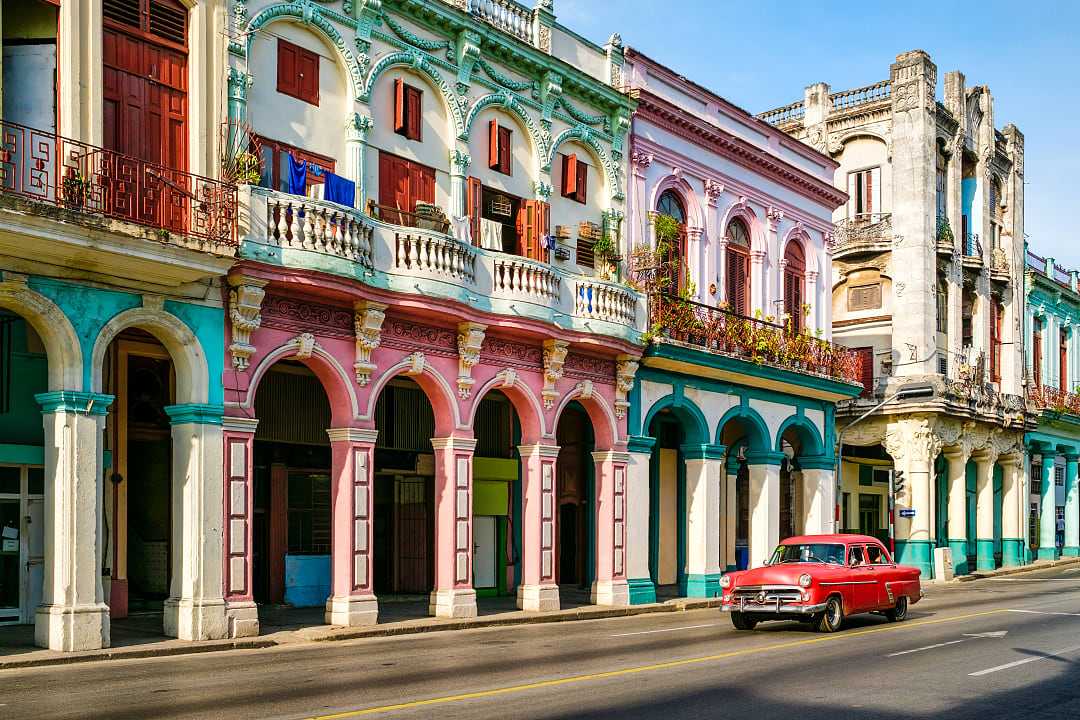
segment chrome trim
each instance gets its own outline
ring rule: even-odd
[[[744,612],[778,614],[813,614],[822,611],[826,607],[826,603],[811,605],[797,605],[789,604],[761,606],[755,605],[752,607],[742,604],[729,603],[722,604],[720,608],[722,612],[731,612],[735,611]]]
[[[830,582],[826,582],[818,583],[822,586],[856,585],[878,584],[879,580],[873,580],[871,581],[850,581]]]

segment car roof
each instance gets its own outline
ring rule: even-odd
[[[781,541],[781,544],[822,543],[868,544],[881,544],[877,538],[871,536],[858,534],[820,534],[816,535],[793,536]]]

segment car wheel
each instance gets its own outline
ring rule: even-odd
[[[908,614],[909,600],[908,596],[901,596],[897,598],[894,608],[885,611],[885,615],[891,623],[905,620]]]
[[[731,619],[733,627],[738,630],[753,630],[759,621],[748,614],[736,611],[731,613]]]
[[[819,615],[816,620],[815,627],[820,632],[830,633],[839,630],[843,622],[844,616],[842,603],[840,598],[834,596],[828,599],[825,609]]]

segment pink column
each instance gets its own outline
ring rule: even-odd
[[[224,455],[224,505],[225,559],[223,592],[225,600],[229,636],[233,638],[259,635],[259,622],[257,608],[252,595],[252,586],[253,438],[259,420],[251,418],[225,417],[223,421]]]
[[[524,445],[519,447],[523,473],[523,510],[522,583],[517,590],[517,605],[519,609],[530,611],[548,611],[560,609],[559,590],[555,576],[554,542],[556,526],[555,508],[555,469],[560,448],[556,446],[540,445]]]
[[[592,589],[592,602],[598,605],[621,606],[629,605],[629,593],[625,566],[626,520],[625,505],[627,469],[630,455],[626,452],[602,451],[592,453],[595,461],[597,535],[596,576]]]
[[[331,444],[332,456],[331,481],[332,527],[331,550],[331,595],[326,604],[325,621],[330,625],[351,626],[375,624],[378,618],[378,602],[373,592],[371,559],[373,506],[373,455],[377,431],[353,428],[327,429]]]
[[[435,587],[429,599],[429,613],[438,617],[464,618],[476,616],[476,595],[472,585],[472,462],[476,441],[470,438],[448,437],[431,439],[435,455]]]

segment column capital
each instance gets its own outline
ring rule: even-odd
[[[34,396],[43,414],[62,413],[79,413],[88,415],[101,416],[107,415],[109,407],[114,399],[113,395],[97,393],[64,390],[37,394]]]
[[[223,425],[224,405],[186,403],[167,406],[164,409],[170,420],[172,426],[184,424]]]
[[[628,451],[631,453],[643,453],[650,454],[656,446],[657,442],[656,438],[648,436],[630,436],[628,439]]]
[[[1063,455],[1066,461],[1072,463],[1076,463],[1080,458],[1080,452],[1073,450],[1068,452],[1064,452]]]
[[[777,451],[757,451],[746,453],[746,463],[751,466],[758,465],[779,466],[785,458],[784,453]]]
[[[605,451],[596,451],[591,454],[595,462],[614,462],[629,463],[630,459],[630,454],[627,452],[623,452],[611,450]]]
[[[253,434],[255,433],[259,422],[258,418],[238,417],[225,416],[222,420],[223,430],[228,432]]]
[[[538,443],[518,446],[519,453],[522,458],[531,456],[535,453],[544,458],[557,458],[560,452],[561,447],[557,445],[548,445]]]
[[[803,470],[828,470],[835,471],[836,460],[835,456],[818,455],[816,456],[800,457],[796,458],[799,465]]]
[[[680,448],[685,460],[723,460],[726,449],[725,445],[711,444],[684,444]]]
[[[1023,453],[1018,451],[1009,453],[999,456],[998,463],[1005,467],[1020,467],[1023,462]]]
[[[345,427],[346,428],[331,428],[326,430],[331,443],[346,442],[374,445],[377,439],[378,431],[374,429],[369,429]]]
[[[431,443],[435,451],[446,450],[474,452],[478,441],[474,438],[452,437],[434,438],[431,439]]]

